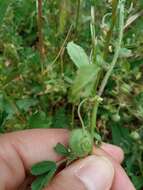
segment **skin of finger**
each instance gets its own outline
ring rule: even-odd
[[[100,149],[94,148],[93,153],[99,156],[104,156],[108,158],[112,163],[114,167],[115,171],[114,179],[113,184],[111,190],[135,190],[135,188],[132,183],[131,181],[124,170],[118,162],[106,152],[104,150]]]
[[[0,175],[0,183],[1,190],[9,189],[11,190],[15,189],[22,183],[25,178],[26,174],[26,170],[29,170],[32,165],[38,162],[45,160],[53,160],[57,161],[61,159],[54,151],[53,148],[58,142],[60,142],[66,145],[68,140],[68,135],[69,137],[67,130],[59,129],[37,129],[35,130],[29,130],[20,132],[16,132],[7,134],[0,136],[0,166],[1,170]]]
[[[15,132],[7,134],[0,136],[0,159],[1,171],[5,171],[1,173],[0,178],[3,183],[8,184],[6,185],[11,184],[11,190],[13,185],[14,189],[16,185],[25,178],[25,170],[28,170],[33,164],[43,160],[58,160],[61,158],[53,151],[53,147],[57,144],[55,143],[60,142],[66,145],[68,140],[69,134],[70,133],[66,130],[56,129],[38,129],[34,130],[27,130],[19,132]],[[15,177],[16,180],[12,180],[10,176]],[[109,151],[110,152],[111,151],[111,147]],[[108,151],[108,148],[105,149]],[[103,146],[106,147],[106,145]],[[108,147],[110,146],[109,144]]]
[[[96,156],[92,155],[82,159],[81,159],[73,163],[58,174],[56,176],[50,184],[44,190],[70,190],[76,190],[74,189],[82,190],[91,189],[89,190],[98,189],[104,189],[109,190],[112,184],[112,183],[114,176],[114,169],[110,161],[106,157],[100,156]],[[88,185],[82,181],[80,175],[84,176],[84,181],[85,179],[87,183],[88,181]]]
[[[124,154],[123,150],[119,147],[111,144],[103,143],[102,142],[101,149],[103,150],[108,154],[119,163],[123,163],[122,162],[124,159]]]

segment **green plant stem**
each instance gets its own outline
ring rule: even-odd
[[[119,39],[117,45],[116,44],[115,54],[113,58],[113,60],[108,71],[107,72],[104,78],[103,79],[103,80],[99,89],[98,95],[99,97],[97,98],[101,97],[107,83],[109,78],[116,63],[118,59],[120,50],[123,37],[124,25],[124,3],[120,0],[119,5],[120,5],[119,8],[120,6],[119,15]],[[91,133],[93,138],[94,136],[94,131],[96,128],[97,112],[99,106],[100,100],[98,99],[96,99],[94,105],[91,118]]]
[[[80,0],[77,0],[77,6],[76,17],[76,21],[75,28],[77,32],[77,30],[79,21],[80,9],[80,2],[81,4]]]
[[[112,0],[112,21],[110,29],[107,33],[107,35],[105,41],[104,56],[103,54],[104,59],[106,59],[108,52],[108,47],[112,36],[113,30],[116,22],[117,14],[116,16],[117,10],[118,0]]]
[[[121,48],[122,41],[123,37],[124,25],[124,2],[121,0],[120,0],[119,5],[120,5],[119,18],[119,37],[115,50],[115,52],[112,63],[111,63],[110,67],[105,76],[103,79],[103,80],[99,89],[98,95],[101,97],[106,86],[109,78],[111,74],[118,59],[120,50]]]
[[[103,52],[103,57],[105,61],[106,59],[108,54],[108,50],[109,44],[110,43],[113,32],[117,18],[117,14],[118,0],[112,0],[112,19],[111,26],[108,32],[107,33],[105,40],[105,46]],[[101,78],[102,78],[104,73],[102,69],[101,70],[98,75],[98,77],[97,86],[98,86],[100,79]]]
[[[61,0],[60,2],[59,11],[59,22],[58,31],[58,35],[63,35],[65,33],[66,29],[66,27],[68,20],[71,7],[69,6],[71,6],[70,1],[65,0]]]
[[[87,102],[87,98],[83,99],[80,103],[78,107],[78,114],[82,127],[84,131],[85,129],[85,127],[84,122],[81,115],[81,107],[85,102],[86,100]]]
[[[91,134],[93,139],[94,137],[94,132],[96,131],[94,131],[96,128],[97,112],[99,104],[99,102],[97,101],[95,101],[92,113],[91,120]]]
[[[38,16],[37,20],[38,32],[38,47],[41,59],[41,70],[43,73],[44,67],[43,63],[44,64],[45,55],[44,52],[44,47],[43,36],[42,27],[43,27],[42,20],[43,22],[42,13],[42,0],[38,0]]]
[[[74,123],[75,111],[75,105],[72,105],[72,117],[71,126],[71,130],[74,129]]]
[[[68,40],[72,32],[73,26],[74,25],[71,25],[68,31],[64,41],[63,44],[62,44],[60,49],[57,55],[54,60],[53,60],[51,64],[54,64],[58,59],[63,51]]]
[[[90,28],[91,32],[92,46],[92,63],[95,64],[96,62],[96,41],[95,26],[95,7],[93,6],[91,6],[91,17]]]

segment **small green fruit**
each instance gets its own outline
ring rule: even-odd
[[[138,132],[134,131],[130,134],[130,135],[132,139],[136,140],[140,140],[140,136]]]
[[[93,144],[93,139],[90,134],[87,130],[79,129],[74,129],[71,133],[70,139],[69,142],[69,147],[75,156],[80,158],[84,157],[88,155],[92,152]]]
[[[117,113],[112,115],[112,120],[115,122],[119,122],[121,118],[119,114]]]

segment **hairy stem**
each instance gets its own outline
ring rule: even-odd
[[[92,113],[91,120],[91,132],[92,138],[94,138],[94,134],[96,127],[97,113],[98,108],[99,104],[99,102],[97,101],[95,101]]]
[[[117,61],[118,60],[119,54],[121,47],[123,37],[124,25],[124,1],[120,0],[119,5],[120,8],[119,13],[119,37],[115,50],[115,52],[112,63],[111,63],[110,67],[105,76],[103,79],[103,80],[99,89],[98,95],[101,96],[102,96],[104,90],[107,84],[109,78],[112,73],[112,72]]]

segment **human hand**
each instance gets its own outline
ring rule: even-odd
[[[17,190],[23,182],[32,165],[38,162],[45,160],[50,160],[59,161],[61,158],[54,152],[53,147],[59,142],[65,144],[65,146],[68,141],[69,134],[67,130],[59,129],[37,129],[33,130],[30,130],[5,134],[0,136],[0,190]],[[123,159],[123,153],[121,149],[115,146],[107,144],[103,144],[100,149],[98,148],[94,148],[93,155],[86,158],[78,161],[66,168],[62,171],[55,177],[51,183],[45,190],[110,190],[135,190],[135,189],[122,167],[120,165]]]

